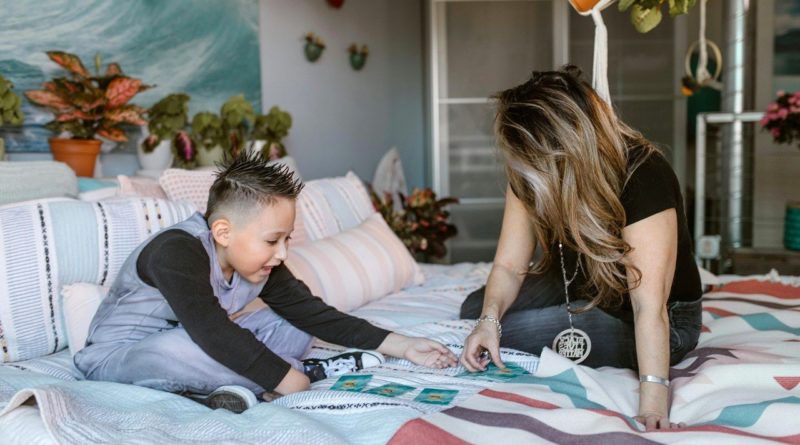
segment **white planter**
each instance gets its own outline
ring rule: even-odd
[[[214,166],[216,162],[219,162],[223,159],[224,153],[222,146],[218,145],[210,149],[207,149],[201,146],[197,148],[197,156],[196,158],[199,166]]]
[[[172,166],[173,160],[173,155],[171,147],[171,141],[167,140],[163,140],[157,145],[154,150],[149,153],[146,153],[143,148],[141,143],[137,145],[137,151],[138,157],[142,170],[149,171],[162,171]]]

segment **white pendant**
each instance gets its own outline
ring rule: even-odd
[[[580,363],[588,357],[591,350],[591,341],[588,335],[583,330],[570,328],[563,331],[556,336],[553,343],[552,349],[556,351],[559,355],[574,361],[576,363]]]

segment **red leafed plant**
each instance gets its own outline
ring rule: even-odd
[[[387,193],[381,199],[371,187],[369,189],[374,207],[384,218],[390,227],[409,250],[413,254],[423,261],[444,257],[448,251],[444,241],[458,234],[457,227],[449,222],[450,213],[444,208],[451,204],[457,204],[460,200],[450,197],[437,199],[435,193],[430,188],[420,189],[415,188],[408,197],[399,192],[401,210],[394,209],[394,195]]]
[[[146,122],[143,116],[146,110],[128,102],[137,94],[150,88],[140,80],[126,76],[116,62],[107,65],[104,75],[100,72],[101,62],[99,54],[95,58],[95,75],[91,75],[77,55],[59,51],[48,51],[47,56],[69,73],[67,77],[57,77],[43,84],[42,89],[25,91],[25,96],[34,104],[48,108],[55,116],[54,120],[44,125],[54,133],[69,132],[73,139],[94,139],[96,135],[114,141],[123,142],[128,139],[121,127],[124,124],[143,126]]]

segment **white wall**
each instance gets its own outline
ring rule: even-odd
[[[398,146],[410,186],[426,185],[425,158],[424,68],[422,0],[346,0],[341,10],[332,8],[323,0],[260,0],[260,37],[262,92],[265,111],[275,103],[291,113],[294,123],[286,142],[288,153],[296,158],[301,174],[307,179],[342,175],[350,168],[366,181],[371,181],[380,157],[392,146]],[[303,55],[304,34],[312,31],[324,40],[326,48],[320,59],[311,64]],[[350,68],[347,49],[352,43],[367,44],[370,52],[366,65],[360,72]]]

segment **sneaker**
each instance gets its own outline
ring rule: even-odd
[[[339,376],[366,368],[379,365],[385,362],[384,356],[380,353],[376,351],[362,351],[352,350],[342,354],[325,359],[309,359],[303,360],[304,372],[308,376],[312,383],[326,378]]]
[[[212,409],[225,409],[234,413],[239,414],[258,404],[258,400],[253,392],[241,386],[231,385],[226,385],[218,388],[208,395],[192,394],[183,394],[187,397]]]

